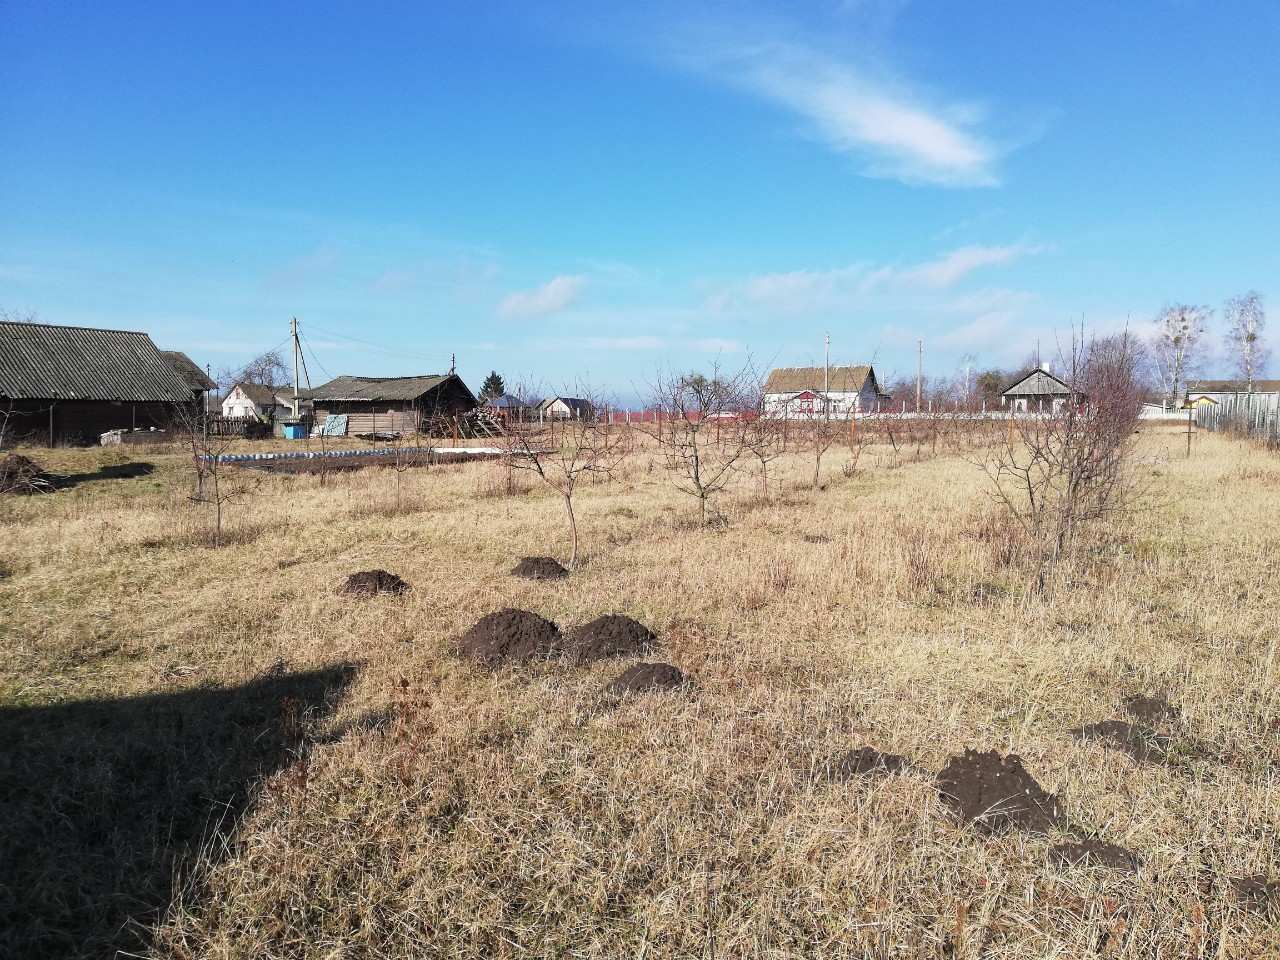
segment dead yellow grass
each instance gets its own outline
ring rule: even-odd
[[[243,684],[262,675],[358,662],[360,671],[333,712],[315,711],[305,747],[269,772],[237,824],[207,851],[154,927],[154,953],[172,957],[829,956],[1079,957],[1266,956],[1280,936],[1274,917],[1242,911],[1227,879],[1252,874],[1280,875],[1280,704],[1277,700],[1280,508],[1273,456],[1206,434],[1188,462],[1175,435],[1149,434],[1138,450],[1156,498],[1128,521],[1097,533],[1043,594],[1031,592],[976,468],[949,455],[892,469],[888,450],[866,450],[853,478],[842,477],[838,447],[824,458],[825,490],[807,488],[812,463],[801,453],[777,461],[771,502],[744,476],[722,504],[729,525],[710,531],[690,522],[697,504],[671,489],[655,458],[641,448],[611,483],[583,483],[578,498],[585,561],[568,581],[530,584],[507,574],[520,555],[564,552],[563,505],[538,486],[504,496],[500,464],[452,465],[406,472],[397,512],[392,471],[263,478],[227,515],[241,542],[217,550],[196,545],[178,454],[71,452],[42,457],[55,472],[131,456],[157,463],[157,474],[0,503],[0,682],[8,707]],[[1143,856],[1138,875],[1046,865],[1050,837],[1014,833],[988,840],[950,819],[925,774],[831,785],[813,775],[827,757],[869,743],[935,771],[966,746],[1017,753],[1044,788],[1060,793],[1070,821]],[[487,673],[454,657],[448,639],[500,606],[526,607],[569,627],[609,611],[630,614],[660,634],[661,654],[696,679],[691,696],[644,696],[610,707],[598,691],[625,663],[573,670],[558,664]],[[1168,765],[1139,765],[1122,752],[1071,740],[1067,729],[1122,715],[1121,696],[1156,692],[1181,706]],[[413,584],[410,594],[353,601],[335,590],[350,571],[384,567]]]

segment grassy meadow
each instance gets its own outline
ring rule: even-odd
[[[248,489],[226,508],[228,545],[210,547],[182,452],[167,448],[25,451],[49,471],[87,477],[70,490],[0,500],[0,724],[18,732],[0,752],[10,799],[0,805],[0,834],[18,868],[0,880],[0,954],[198,958],[369,957],[1280,957],[1280,916],[1241,900],[1231,882],[1246,875],[1280,879],[1280,458],[1240,442],[1202,433],[1189,460],[1179,432],[1145,431],[1133,464],[1146,492],[1134,513],[1100,528],[1036,591],[980,470],[954,451],[900,461],[882,444],[866,448],[853,472],[838,444],[823,457],[823,488],[811,487],[812,457],[801,449],[775,460],[769,499],[744,475],[718,501],[726,523],[705,529],[652,450],[640,445],[609,482],[583,482],[576,499],[584,560],[568,580],[531,583],[508,573],[522,555],[568,555],[563,504],[552,491],[493,462],[315,476],[236,472]],[[637,618],[661,637],[656,654],[693,677],[693,690],[608,701],[600,689],[629,662],[483,669],[454,655],[451,641],[484,614],[510,605],[534,611],[567,628],[613,611]],[[1016,754],[1079,829],[1139,855],[1137,872],[1049,863],[1047,853],[1066,833],[981,835],[949,815],[930,776],[966,747]],[[1159,694],[1181,709],[1165,726],[1167,759],[1152,764],[1067,731],[1124,715],[1122,697]],[[863,745],[910,758],[915,771],[831,783],[825,761]],[[413,586],[404,596],[350,597],[337,592],[348,573],[385,567]],[[143,477],[91,479],[99,468],[143,459],[157,468]]]

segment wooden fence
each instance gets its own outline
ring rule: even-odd
[[[1229,433],[1262,441],[1273,447],[1280,447],[1280,393],[1226,394],[1215,404],[1204,403],[1196,408],[1196,422],[1198,426],[1212,431]]]

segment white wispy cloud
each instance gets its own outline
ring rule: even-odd
[[[985,267],[1007,264],[1026,256],[1042,252],[1047,248],[1042,245],[1020,244],[997,246],[972,245],[958,248],[934,260],[897,272],[895,279],[899,282],[937,288],[944,288],[952,286],[973,272]]]
[[[799,270],[755,275],[711,293],[706,300],[711,312],[722,313],[736,305],[744,303],[766,306],[784,313],[799,313],[835,309],[865,302],[875,295],[890,292],[904,293],[948,290],[976,272],[989,268],[1006,265],[1049,249],[1045,245],[1019,243],[1006,245],[960,247],[931,259],[912,264],[889,264],[857,263],[831,269]]]
[[[497,311],[500,316],[507,318],[527,318],[555,313],[569,306],[579,298],[586,281],[582,275],[560,275],[533,289],[511,293],[498,304]]]
[[[682,57],[686,62],[718,78],[786,108],[803,118],[816,136],[834,150],[860,158],[867,176],[954,187],[988,187],[998,185],[997,164],[1001,151],[976,129],[982,110],[963,104],[932,105],[904,85],[875,78],[866,71],[797,42],[726,45]]]

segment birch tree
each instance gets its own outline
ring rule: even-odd
[[[1198,370],[1207,322],[1211,312],[1207,307],[1182,304],[1175,304],[1164,309],[1157,318],[1156,329],[1151,338],[1151,352],[1168,400],[1176,404],[1183,392],[1187,379]]]
[[[1243,295],[1228,299],[1224,307],[1224,315],[1228,327],[1227,338],[1231,348],[1238,376],[1246,384],[1247,393],[1253,393],[1255,379],[1265,371],[1269,352],[1262,338],[1265,330],[1266,317],[1261,295],[1253,290]]]

